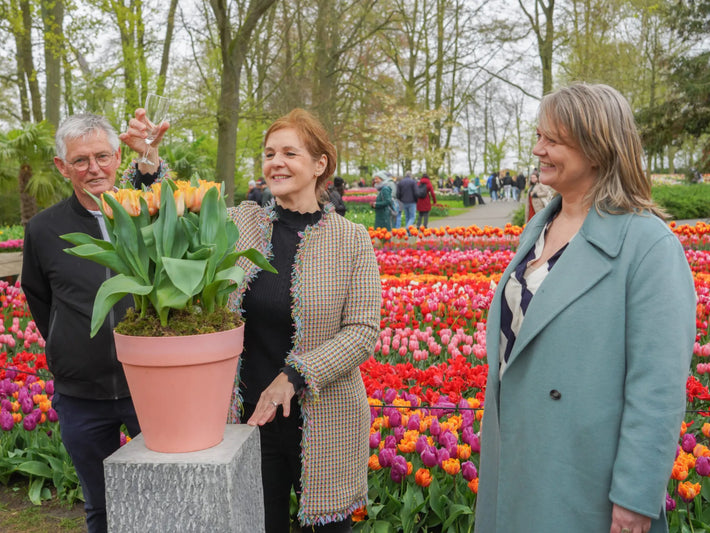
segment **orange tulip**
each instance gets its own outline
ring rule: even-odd
[[[372,454],[369,459],[368,461],[368,465],[369,469],[374,471],[378,470],[382,468],[379,462],[379,460],[377,454]]]
[[[472,479],[468,484],[469,489],[473,492],[477,494],[478,490],[479,480],[478,476],[477,478]]]
[[[700,494],[701,487],[700,483],[683,482],[678,485],[678,494],[686,501],[690,501]]]
[[[432,476],[429,470],[425,468],[419,468],[415,475],[415,480],[416,484],[423,487],[427,487],[431,484]]]
[[[367,517],[367,511],[366,506],[364,506],[359,508],[354,511],[353,512],[351,516],[353,522],[357,522],[364,521]]]
[[[451,475],[456,475],[460,470],[460,461],[456,458],[450,458],[442,462],[442,469]]]
[[[470,445],[466,444],[461,444],[463,445],[457,445],[457,457],[461,460],[466,460],[470,458],[471,454],[471,449]]]

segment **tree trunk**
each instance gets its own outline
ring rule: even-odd
[[[36,72],[33,61],[31,37],[32,21],[31,5],[29,0],[22,0],[20,4],[22,13],[23,31],[23,37],[22,41],[25,48],[23,52],[23,68],[25,76],[29,89],[32,104],[31,109],[33,121],[37,123],[43,121],[43,116],[40,90]]]
[[[221,89],[217,113],[218,137],[216,181],[224,181],[228,205],[234,205],[237,131],[239,115],[239,86],[241,70],[248,48],[252,33],[261,17],[277,0],[250,0],[246,15],[233,38],[231,31],[231,24],[226,0],[210,0],[218,27],[223,66]]]
[[[20,195],[21,224],[25,226],[30,219],[37,213],[37,206],[35,198],[26,191],[29,182],[33,174],[32,167],[27,164],[22,164],[19,171],[18,178],[19,191]]]
[[[157,94],[163,95],[165,87],[166,80],[170,57],[170,51],[174,27],[174,21],[178,0],[171,0],[168,13],[165,38],[164,42],[159,75],[157,85]]]
[[[63,0],[55,0],[51,2],[41,2],[44,27],[44,43],[46,78],[46,91],[45,96],[47,120],[56,127],[59,125],[62,90],[61,92],[61,69],[63,58],[63,28],[64,6]]]

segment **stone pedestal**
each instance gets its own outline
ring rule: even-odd
[[[216,532],[252,533],[264,531],[264,512],[261,476],[259,430],[246,425],[226,425],[224,440],[215,447],[193,453],[157,453],[146,448],[140,435],[113,454],[104,461],[108,523],[109,532],[132,533],[158,532],[165,533]]]

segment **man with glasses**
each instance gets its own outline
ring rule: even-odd
[[[67,117],[60,125],[55,135],[56,155],[54,162],[60,173],[72,183],[73,195],[32,217],[26,226],[21,281],[33,318],[46,342],[47,363],[54,377],[53,406],[58,413],[62,440],[75,466],[84,494],[88,533],[107,531],[103,460],[120,447],[120,429],[124,423],[131,437],[140,431],[121,365],[116,358],[112,329],[132,303],[132,298],[126,297],[116,304],[96,336],[89,339],[90,324],[94,300],[99,286],[113,274],[109,269],[90,261],[72,256],[62,251],[70,245],[59,236],[74,232],[83,232],[99,239],[109,240],[101,212],[90,193],[97,197],[114,187],[121,156],[119,136],[103,116],[84,114]],[[137,153],[145,152],[145,112],[139,109],[120,139]],[[132,163],[133,183],[149,184],[161,171],[151,174],[156,166]],[[157,146],[169,125],[165,122],[152,146]]]

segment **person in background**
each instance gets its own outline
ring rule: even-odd
[[[264,206],[268,204],[272,199],[272,195],[270,189],[267,185],[265,180],[262,176],[257,182],[257,187],[259,188],[261,196],[259,202],[260,205]]]
[[[386,185],[383,177],[380,173],[376,173],[373,177],[373,185],[378,192],[375,200],[370,204],[375,210],[375,215],[374,228],[383,228],[390,232],[392,228],[392,195],[391,188]]]
[[[665,497],[686,405],[686,383],[695,337],[696,296],[692,275],[681,245],[651,199],[651,185],[644,172],[642,147],[630,105],[617,91],[606,85],[575,84],[544,96],[538,114],[538,139],[532,153],[540,159],[540,182],[554,188],[559,194],[524,227],[516,254],[499,281],[488,315],[487,348],[489,367],[481,435],[481,448],[475,532],[666,533]]]
[[[416,192],[416,182],[412,177],[411,171],[407,171],[402,179],[399,183],[397,192],[398,196],[398,200],[402,203],[405,220],[404,226],[409,233],[409,227],[415,223],[417,201]]]
[[[522,196],[526,186],[526,177],[521,171],[517,176],[515,180],[514,187],[514,191],[515,201],[519,201]]]
[[[479,177],[475,177],[469,180],[467,189],[469,196],[471,205],[476,205],[476,199],[479,205],[483,205],[484,203],[480,190],[481,186]]]
[[[506,201],[512,200],[513,178],[507,170],[502,180],[503,192],[503,196]]]
[[[234,311],[241,310],[245,319],[244,349],[229,421],[241,420],[260,429],[266,533],[290,532],[290,494],[293,486],[299,499],[298,517],[302,532],[350,532],[352,512],[367,503],[370,412],[359,366],[371,356],[378,338],[382,288],[370,236],[364,227],[335,214],[323,190],[336,168],[336,151],[321,123],[305,110],[296,109],[275,121],[265,133],[263,173],[276,201],[264,207],[245,202],[229,211],[240,232],[237,249],[255,248],[265,254],[279,273],[265,272],[247,260],[237,263],[245,268],[247,284],[232,295],[230,306]],[[239,395],[243,398],[243,415],[239,416]]]
[[[328,184],[327,189],[329,200],[333,205],[336,213],[344,217],[347,209],[343,200],[344,194],[344,180],[339,176],[334,177],[333,182]]]
[[[253,201],[260,205],[262,196],[261,189],[257,185],[257,183],[253,180],[248,181],[248,190],[246,198],[247,201]]]
[[[418,183],[425,185],[426,186],[427,192],[426,197],[417,199],[417,216],[416,227],[428,227],[428,222],[429,214],[432,208],[432,203],[436,204],[436,198],[434,190],[430,180],[427,174],[423,174]]]
[[[390,186],[392,194],[392,228],[397,228],[401,227],[402,223],[403,206],[402,202],[398,198],[399,182],[396,177],[392,176],[390,183],[392,184]]]
[[[488,179],[488,186],[492,203],[499,199],[499,193],[501,189],[501,185],[499,177],[497,172],[493,172]]]
[[[537,171],[534,171],[530,177],[530,185],[528,192],[526,206],[526,221],[528,221],[538,212],[543,210],[552,199],[555,193],[554,189],[544,184],[539,182],[539,177]]]
[[[130,436],[135,436],[140,430],[121,364],[116,360],[113,329],[134,302],[130,295],[117,302],[95,337],[89,338],[92,311],[96,294],[101,284],[113,275],[107,268],[91,261],[71,256],[63,251],[69,244],[59,236],[80,231],[98,239],[110,240],[102,214],[90,193],[97,197],[114,188],[121,157],[118,135],[105,117],[92,114],[71,115],[62,121],[55,134],[56,152],[54,162],[59,172],[72,184],[72,195],[35,215],[28,223],[25,230],[21,284],[34,321],[45,340],[48,366],[54,377],[55,392],[51,402],[58,415],[62,441],[74,464],[84,494],[87,528],[90,533],[102,533],[107,531],[103,460],[120,447],[121,426],[125,424]],[[131,162],[122,179],[124,183],[139,186],[161,180],[169,168],[159,160],[158,167]],[[127,130],[119,139],[139,154],[147,151],[145,110],[138,109]],[[157,147],[169,125],[165,121],[151,147]]]

